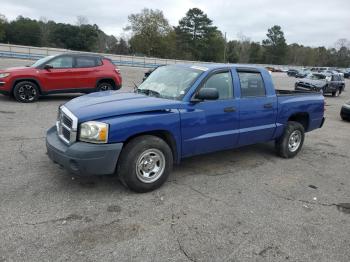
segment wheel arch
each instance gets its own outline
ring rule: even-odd
[[[288,121],[292,121],[300,123],[304,128],[305,132],[308,130],[309,126],[310,118],[309,113],[305,112],[299,112],[291,115],[288,119]]]
[[[42,89],[40,83],[41,82],[34,78],[17,78],[13,80],[11,90],[10,92],[13,96],[13,92],[15,87],[18,83],[26,81],[31,82],[37,85],[37,86],[39,90],[40,95],[43,94]]]
[[[108,83],[112,85],[113,89],[117,89],[117,86],[113,78],[107,77],[102,77],[104,78],[99,78],[96,82],[96,89],[97,89],[99,84],[104,82]]]
[[[123,147],[130,142],[134,138],[146,135],[151,135],[159,138],[163,140],[167,143],[171,150],[173,154],[173,157],[174,163],[180,163],[179,150],[177,146],[176,140],[172,133],[166,130],[154,130],[152,131],[148,131],[140,133],[135,134],[129,137],[125,140],[124,145]]]

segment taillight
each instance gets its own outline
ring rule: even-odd
[[[119,75],[120,73],[120,69],[116,67],[115,70]]]

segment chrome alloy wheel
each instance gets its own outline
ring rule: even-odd
[[[31,85],[27,84],[22,86],[18,89],[18,94],[20,98],[24,101],[33,101],[35,98],[37,94],[37,92],[35,88]]]
[[[295,152],[300,146],[302,138],[302,135],[300,131],[298,130],[296,130],[290,135],[288,143],[288,148],[290,152]]]
[[[137,177],[141,182],[146,183],[152,183],[158,180],[162,175],[164,171],[165,167],[165,156],[160,150],[152,148],[154,149],[149,149],[145,151],[141,154],[136,162],[136,171]]]

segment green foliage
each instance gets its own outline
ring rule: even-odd
[[[130,24],[124,29],[128,31],[131,30],[133,35],[129,42],[132,50],[135,52],[143,54],[150,56],[155,56],[164,57],[166,52],[164,44],[163,44],[167,36],[172,30],[167,19],[164,16],[162,11],[158,10],[154,10],[145,8],[140,12],[142,13],[128,15],[128,19]]]
[[[81,17],[79,25],[75,25],[60,23],[56,23],[53,21],[47,21],[43,17],[40,21],[34,20],[20,16],[14,21],[8,22],[4,16],[0,15],[0,41],[13,44],[39,46],[63,48],[72,50],[111,53],[129,54],[129,48],[127,42],[123,39],[118,40],[113,36],[109,36],[99,29],[97,25],[92,25],[83,23]]]
[[[35,20],[33,20],[19,16],[17,19],[5,25],[6,42],[15,43],[21,45],[27,45],[40,46],[41,42],[41,33],[39,23]]]
[[[7,21],[6,22],[6,17],[4,15],[0,14],[0,41],[3,41],[5,38],[5,28]]]
[[[276,25],[274,25],[274,26],[268,29],[268,33],[266,35],[268,38],[262,41],[263,45],[265,49],[265,61],[266,61],[270,64],[279,64],[283,63],[285,56],[287,52],[287,46],[283,31],[282,30],[280,26]]]
[[[188,10],[185,17],[179,21],[179,25],[174,29],[177,34],[177,46],[184,54],[186,56],[190,55],[192,59],[208,61],[223,61],[223,54],[225,46],[225,41],[223,37],[221,32],[216,28],[218,27],[212,25],[212,20],[208,18],[206,14],[201,10],[197,8],[193,8]]]
[[[84,51],[118,54],[134,54],[165,58],[206,61],[239,63],[295,65],[312,66],[323,66],[350,67],[350,42],[345,39],[340,39],[335,43],[334,48],[316,47],[308,47],[294,43],[287,46],[282,28],[276,25],[268,29],[267,38],[260,43],[251,41],[241,33],[238,40],[231,40],[226,43],[222,33],[217,27],[213,25],[213,21],[201,10],[197,8],[191,8],[175,27],[171,26],[161,10],[143,9],[140,13],[128,15],[129,25],[124,29],[131,32],[131,37],[129,41],[106,34],[96,25],[90,25],[86,17],[77,17],[77,25],[58,23],[42,18],[38,21],[20,16],[15,20],[7,21],[6,17],[0,14],[0,41],[12,44],[53,47]],[[226,51],[224,56],[225,44]]]

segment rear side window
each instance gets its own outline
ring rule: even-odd
[[[240,81],[241,91],[241,97],[259,97],[264,96],[266,95],[264,83],[261,74],[257,72],[238,72],[239,77]]]
[[[99,58],[91,57],[76,57],[76,62],[75,67],[79,68],[94,67],[102,64]]]

